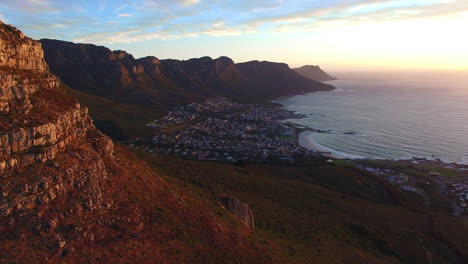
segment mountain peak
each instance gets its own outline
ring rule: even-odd
[[[30,70],[44,72],[49,70],[43,56],[43,52],[41,44],[25,36],[21,31],[10,25],[2,23],[0,25],[0,66],[1,66],[13,69]]]
[[[324,71],[318,66],[316,65],[306,65],[299,68],[293,69],[295,71],[305,77],[316,81],[323,81],[336,80],[336,78],[330,75]]]

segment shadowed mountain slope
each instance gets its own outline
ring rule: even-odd
[[[183,105],[206,98],[216,96],[226,96],[243,102],[260,101],[301,93],[333,89],[332,86],[314,81],[299,75],[289,68],[286,64],[256,61],[236,64],[229,58],[223,57],[216,59],[205,57],[183,61],[175,60],[160,60],[155,57],[148,57],[136,59],[131,55],[123,51],[112,51],[107,48],[88,44],[77,44],[63,41],[43,39],[41,41],[45,54],[45,58],[53,73],[60,77],[65,84],[76,91],[75,95],[88,107],[99,128],[107,131],[109,126],[116,127],[123,131],[124,137],[144,134],[142,130],[143,124],[156,117],[164,110],[176,106]],[[100,104],[104,100],[113,104],[123,104],[133,109],[135,114],[131,116],[124,112],[116,115]]]
[[[133,104],[169,106],[183,104],[196,99],[217,95],[255,99],[271,99],[276,97],[298,93],[332,89],[332,86],[307,79],[297,74],[285,64],[258,61],[236,64],[229,58],[223,57],[216,59],[205,57],[183,61],[175,60],[160,60],[155,57],[148,57],[136,59],[131,55],[123,51],[112,51],[106,48],[89,44],[77,44],[63,41],[43,39],[41,40],[45,53],[45,58],[52,71],[61,78],[63,82],[72,88],[115,100]]]
[[[330,75],[321,69],[319,66],[306,65],[299,68],[292,69],[296,72],[307,78],[318,81],[326,81],[334,80],[338,79]]]

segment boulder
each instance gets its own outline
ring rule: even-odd
[[[225,197],[221,198],[221,203],[224,207],[227,210],[235,215],[246,225],[251,228],[254,228],[255,224],[254,219],[254,215],[251,209],[248,204],[236,198],[228,197]]]

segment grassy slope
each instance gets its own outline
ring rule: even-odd
[[[285,256],[278,252],[276,245],[242,224],[232,215],[223,210],[215,198],[201,189],[185,184],[177,179],[167,177],[163,174],[159,173],[137,158],[133,152],[124,147],[116,146],[116,159],[118,166],[114,167],[107,181],[105,189],[106,195],[111,196],[114,204],[107,214],[107,218],[118,223],[120,219],[129,219],[129,224],[114,224],[105,229],[105,236],[91,244],[78,249],[67,257],[60,259],[61,263],[195,263],[284,263]],[[136,229],[141,229],[138,233],[132,231]],[[140,227],[139,222],[145,224]]]
[[[106,98],[78,91],[64,86],[68,93],[78,98],[81,104],[89,108],[89,111],[96,125],[101,131],[118,140],[125,140],[129,138],[148,136],[151,135],[151,130],[144,125],[150,120],[153,120],[159,117],[163,114],[163,110],[158,108],[138,107],[138,106],[121,103],[116,102]]]
[[[171,106],[155,105],[151,107],[145,106],[138,106],[130,104],[122,103],[103,97],[73,89],[62,84],[64,90],[78,99],[81,104],[89,108],[89,112],[98,128],[103,132],[116,140],[125,140],[135,138],[151,136],[153,131],[144,125],[155,119],[159,118],[164,114],[164,110],[171,109]],[[270,104],[270,102],[259,99],[233,96],[233,99],[242,103],[251,103]],[[192,101],[197,99],[193,98]]]
[[[431,212],[406,194],[400,192],[369,174],[351,167],[326,165],[322,163],[306,164],[296,167],[255,165],[233,166],[219,163],[184,161],[175,158],[139,153],[140,157],[146,159],[158,170],[165,174],[209,192],[213,195],[229,194],[249,203],[253,209],[257,224],[256,233],[269,239],[280,246],[281,255],[288,255],[288,262],[295,263],[426,263],[430,260],[434,263],[461,263],[468,258],[468,226],[460,220],[445,214]]]

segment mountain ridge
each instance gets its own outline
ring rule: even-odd
[[[81,84],[81,88],[76,89],[87,90],[99,95],[103,93],[100,89],[113,89],[120,92],[124,88],[133,88],[137,90],[152,89],[153,93],[145,91],[149,97],[154,97],[154,93],[164,96],[176,96],[187,99],[184,103],[194,101],[187,98],[191,95],[195,97],[220,95],[225,96],[262,97],[262,99],[269,99],[294,93],[311,92],[319,90],[332,90],[332,86],[309,80],[293,72],[286,64],[282,63],[251,61],[237,64],[231,59],[224,56],[214,59],[208,57],[194,58],[187,60],[176,60],[170,59],[160,60],[156,57],[150,56],[136,59],[130,54],[124,51],[112,51],[106,47],[89,44],[78,44],[59,40],[41,39],[45,53],[45,57],[53,72],[59,76],[69,86],[74,88]],[[253,64],[273,71],[285,73],[282,77],[289,78],[281,83],[289,82],[289,86],[294,86],[298,82],[299,87],[269,87],[252,87],[251,83],[261,83],[258,77],[248,73],[247,68]],[[261,91],[252,94],[252,88]],[[100,83],[97,79],[103,80]],[[105,67],[106,72],[102,72]]]
[[[57,40],[42,39],[41,42],[44,50],[45,58],[52,72],[61,78],[63,83],[75,90],[74,94],[79,97],[80,101],[89,108],[98,128],[104,131],[114,131],[108,134],[118,139],[148,135],[143,125],[157,117],[165,110],[215,96],[226,96],[238,101],[251,102],[262,102],[279,97],[322,90],[332,90],[333,86],[308,79],[294,72],[286,64],[254,61],[236,64],[232,59],[225,57],[214,59],[207,57],[196,58],[183,61],[170,59],[162,60],[152,56],[136,59],[130,54],[124,51],[112,51],[106,47],[89,44],[79,44]],[[103,107],[102,100],[115,105],[125,104],[134,111],[130,116],[127,112],[114,113],[121,107]],[[116,135],[115,131],[121,131]]]

